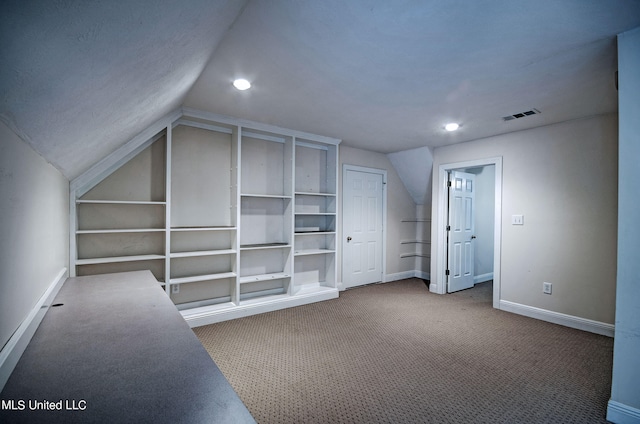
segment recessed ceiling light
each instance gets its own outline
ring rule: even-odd
[[[243,91],[249,89],[251,86],[251,84],[248,80],[244,79],[235,79],[233,83],[234,87],[239,90]]]
[[[458,129],[459,128],[459,124],[457,123],[450,123],[446,124],[445,127],[444,127],[446,131],[454,131]]]

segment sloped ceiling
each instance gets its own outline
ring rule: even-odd
[[[68,177],[72,179],[160,118],[181,105],[186,94],[198,77],[226,32],[240,13],[247,1],[197,0],[182,1],[152,0],[119,1],[115,0],[4,0],[0,8],[0,119]]]
[[[346,145],[387,153],[426,146],[434,147],[617,110],[617,95],[613,80],[616,67],[615,34],[640,26],[640,0],[538,0],[529,2],[450,0],[352,0],[276,0],[272,1],[176,0],[8,0],[0,5],[0,119],[71,179],[75,177],[161,117],[181,105],[343,139]],[[251,89],[243,93],[231,88],[232,79],[243,76],[254,83]],[[500,117],[537,108],[543,113],[504,123]],[[450,120],[463,124],[457,133],[446,133],[441,127]]]
[[[494,0],[482,1],[460,0],[349,1],[335,0],[311,1],[281,0],[274,2],[251,1],[227,36],[187,97],[186,104],[193,107],[340,138],[346,145],[387,153],[425,146],[435,147],[617,110],[617,95],[615,87],[616,53],[615,34],[640,25],[640,0],[540,0],[530,1]],[[231,79],[242,76],[253,82],[253,89],[240,93],[231,88]],[[504,116],[526,111],[538,108],[543,113],[508,122],[501,121]],[[451,120],[463,126],[455,133],[446,133],[442,127]]]

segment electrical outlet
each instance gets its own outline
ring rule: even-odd
[[[171,293],[174,294],[178,294],[179,292],[180,286],[179,284],[175,284],[171,286]]]
[[[524,219],[523,215],[512,215],[512,225],[524,225]]]
[[[543,282],[543,293],[548,294],[552,294],[552,283],[547,282]]]

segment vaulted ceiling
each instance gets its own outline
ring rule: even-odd
[[[413,0],[322,0],[235,1],[231,0],[140,0],[136,1],[90,0],[5,0],[0,7],[0,119],[71,179],[75,177],[167,113],[184,106],[343,139],[345,145],[387,153],[425,146],[435,147],[617,110],[615,34],[640,26],[640,0],[539,0],[528,2],[505,0]],[[249,91],[236,91],[230,83],[239,76],[254,84]],[[502,117],[535,109],[541,113],[506,122]],[[461,124],[460,130],[448,134],[442,126],[451,120]]]

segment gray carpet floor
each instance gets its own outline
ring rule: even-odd
[[[390,283],[367,286],[342,292],[337,299],[195,328],[196,334],[257,421],[265,423],[605,423],[606,405],[610,397],[613,339],[493,309],[491,305],[492,282],[479,284],[472,289],[444,296],[430,293],[422,279],[409,279]]]

